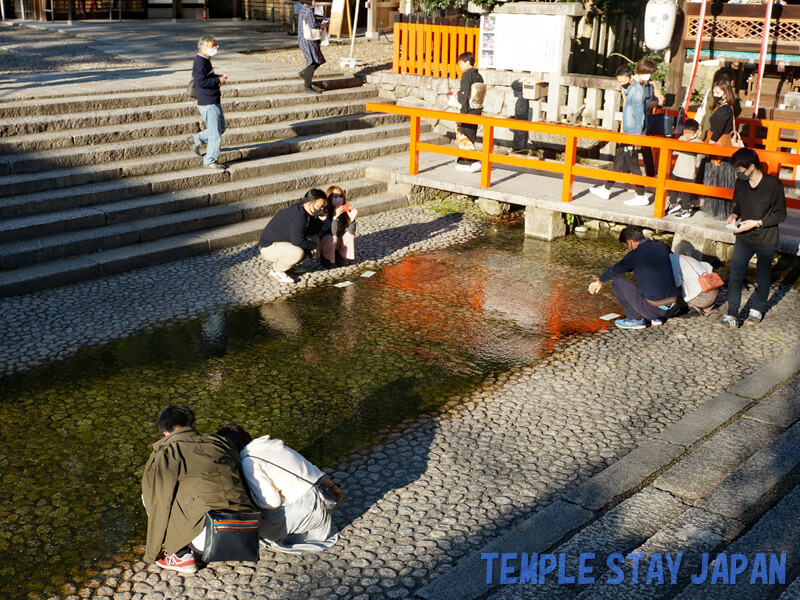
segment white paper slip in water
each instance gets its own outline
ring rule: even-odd
[[[334,287],[338,287],[341,288],[353,285],[353,282],[349,281],[346,281],[335,284],[334,283]]]
[[[369,271],[364,271],[361,275],[361,277],[366,278],[368,278],[374,275],[375,273],[374,271],[368,270]]]
[[[601,320],[610,321],[610,320],[619,318],[621,315],[614,313],[610,313],[599,317]]]

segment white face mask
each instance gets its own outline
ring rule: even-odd
[[[638,76],[641,82],[646,82],[650,79],[651,75],[649,74],[643,74]]]
[[[344,204],[344,197],[338,194],[334,194],[331,200],[332,204],[334,207],[338,207]]]
[[[216,55],[218,51],[218,47],[214,47],[212,48],[207,48],[205,52],[205,53],[208,57],[212,57]]]

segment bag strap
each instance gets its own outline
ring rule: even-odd
[[[288,473],[309,484],[309,485],[314,486],[316,482],[311,482],[307,480],[299,475],[283,467],[265,459],[258,457],[248,455],[247,459],[248,458],[261,461],[271,465],[280,469]]]

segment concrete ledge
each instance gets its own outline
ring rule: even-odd
[[[685,452],[683,447],[659,440],[653,440],[644,443],[618,461],[580,485],[567,495],[565,499],[593,511],[600,510],[615,499],[629,492]]]
[[[417,591],[416,595],[427,600],[472,600],[481,596],[492,588],[485,583],[486,573],[486,561],[480,557],[484,553],[523,552],[543,553],[572,532],[583,526],[595,517],[594,513],[570,503],[562,501],[556,501],[525,521],[519,526],[493,541],[479,551],[459,562],[457,566],[436,579],[432,583]],[[495,561],[494,565],[496,573],[492,581],[499,582],[499,561]]]
[[[719,395],[655,436],[657,438],[671,443],[689,447],[710,433],[744,409],[753,400],[745,398],[726,392]]]
[[[777,386],[795,375],[800,369],[800,343],[796,343],[788,352],[766,364],[761,368],[732,387],[729,391],[740,396],[756,399],[764,396]]]

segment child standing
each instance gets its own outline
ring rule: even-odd
[[[645,104],[643,87],[633,78],[634,72],[629,66],[625,65],[618,68],[616,72],[616,78],[623,90],[624,97],[622,129],[623,133],[639,135],[643,133],[644,126]],[[638,151],[636,145],[618,144],[616,150],[612,167],[614,171],[637,175],[642,175],[638,162]],[[649,204],[649,199],[644,194],[644,188],[640,185],[635,186],[636,195],[624,203],[630,206],[643,206]],[[609,199],[611,190],[617,183],[609,180],[605,185],[590,188],[591,193],[605,200]]]
[[[703,158],[701,154],[676,151],[676,160],[671,174],[670,179],[683,182],[691,183],[695,182],[698,168]],[[684,192],[672,192],[670,200],[670,204],[667,210],[667,214],[675,214],[676,218],[683,219],[691,217],[694,195]],[[684,132],[678,141],[700,142],[699,125],[695,119],[687,119],[684,123]]]
[[[644,131],[645,135],[664,136],[664,114],[654,114],[654,109],[664,105],[665,99],[661,93],[657,83],[650,80],[652,76],[657,70],[656,62],[649,58],[643,58],[636,63],[635,72],[635,79],[643,87],[645,103],[645,114]],[[656,172],[652,149],[648,146],[642,146],[640,151],[644,164],[646,176],[654,177]]]
[[[474,54],[470,52],[464,52],[458,56],[458,64],[462,74],[460,87],[457,98],[461,113],[468,114],[481,115],[486,89],[482,76],[474,66],[475,61]],[[478,126],[473,124],[457,123],[456,138],[460,149],[467,150],[475,150]],[[476,172],[481,169],[481,162],[458,157],[456,169]]]

